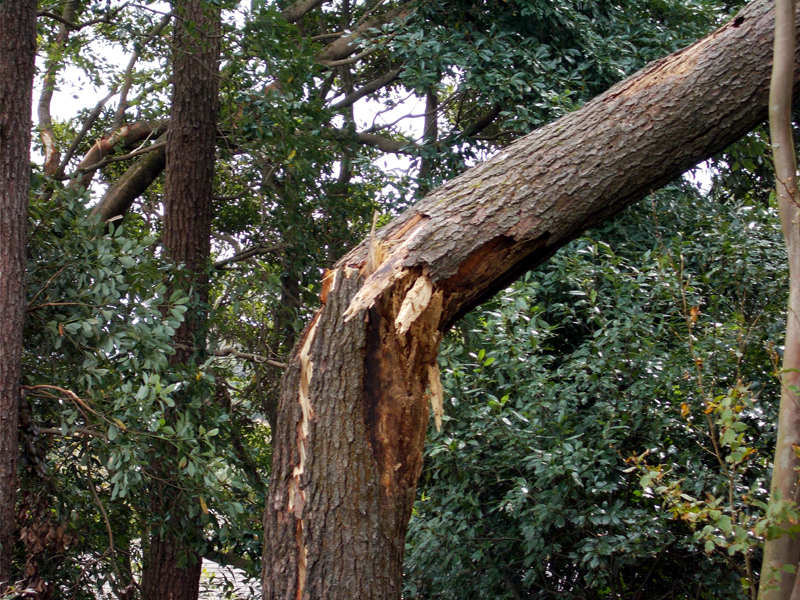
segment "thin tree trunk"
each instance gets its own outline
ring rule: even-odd
[[[442,401],[436,356],[441,335],[458,317],[543,261],[570,240],[680,175],[688,168],[730,144],[766,118],[773,22],[770,2],[763,0],[752,3],[734,20],[691,47],[652,64],[573,113],[509,146],[492,159],[437,189],[339,262],[324,280],[322,307],[299,341],[284,379],[275,437],[270,497],[265,510],[265,551],[263,571],[264,599],[399,599],[401,592],[404,539],[419,475],[430,400],[438,411]]]
[[[792,446],[800,446],[800,405],[797,387],[800,382],[800,229],[796,172],[796,163],[792,130],[791,113],[793,78],[795,55],[795,13],[794,0],[775,0],[775,15],[774,55],[769,102],[769,119],[776,179],[776,191],[789,262],[790,291],[784,355],[781,378],[781,394],[778,431],[770,495],[771,501],[792,501],[796,505],[799,498],[798,479],[800,460]],[[797,575],[781,570],[786,565],[796,568],[800,559],[800,536],[787,533],[778,538],[766,541],[758,596],[763,600],[788,600],[795,597],[792,593]],[[792,525],[788,522],[781,525],[787,529]]]
[[[425,151],[430,152],[438,138],[438,98],[437,91],[435,86],[430,86],[426,93],[425,115],[424,120],[423,143]],[[434,156],[424,156],[421,161],[418,177],[418,196],[425,196],[431,189],[430,183],[427,180],[430,176],[435,160]]]
[[[29,158],[30,154],[32,93],[36,44],[36,2],[31,0],[4,0],[0,5],[0,124],[0,596],[11,579],[11,561],[14,542],[14,525],[18,444],[17,438],[23,327],[25,314],[25,264],[26,230],[30,176]]]
[[[167,140],[162,244],[171,262],[185,265],[189,275],[189,281],[172,281],[172,286],[192,287],[201,307],[208,301],[207,270],[209,266],[218,92],[218,74],[220,47],[220,8],[202,0],[177,0],[174,4],[176,14],[173,65],[173,89],[171,122]],[[203,538],[199,522],[183,530],[153,535],[150,542],[142,578],[142,593],[144,600],[197,600],[202,559],[190,546]],[[205,314],[202,310],[191,313],[175,334],[173,364],[191,364],[202,357],[205,345],[203,337]],[[177,490],[159,484],[154,491],[153,509],[180,514],[182,506],[189,501]],[[178,458],[170,448],[163,448],[163,458],[167,463]],[[158,468],[169,473],[178,469],[177,464],[161,464]],[[188,557],[183,566],[178,559],[180,554]],[[176,402],[175,412],[181,412],[180,402]]]

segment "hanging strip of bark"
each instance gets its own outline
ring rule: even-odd
[[[800,494],[798,487],[798,473],[800,461],[794,447],[800,446],[800,399],[796,391],[800,382],[800,212],[798,208],[797,171],[792,130],[791,113],[793,78],[795,63],[795,11],[794,0],[775,0],[775,29],[772,73],[769,102],[769,120],[774,162],[778,203],[789,262],[790,290],[785,345],[781,377],[781,394],[778,431],[770,495],[771,502],[792,501],[796,507]],[[766,541],[758,596],[763,600],[787,600],[800,597],[800,583],[795,575],[800,557],[800,536],[787,534]],[[794,567],[795,573],[781,570],[787,566]],[[777,524],[788,530],[792,523]]]
[[[653,63],[578,110],[512,144],[492,158],[431,193],[337,263],[324,279],[321,309],[302,336],[284,378],[275,434],[270,498],[264,514],[265,544],[263,575],[264,599],[398,599],[401,593],[404,540],[419,474],[430,403],[441,404],[436,355],[441,334],[461,315],[543,261],[571,239],[679,176],[682,172],[733,142],[766,118],[772,45],[773,14],[768,0],[757,0],[719,30],[688,48]],[[367,255],[382,257],[367,268]]]
[[[25,265],[26,231],[30,175],[30,157],[32,93],[36,44],[36,0],[7,0],[0,3],[0,126],[0,325],[0,443],[0,597],[11,580],[11,564],[15,528],[16,466],[18,451],[18,419],[23,326],[25,315]]]

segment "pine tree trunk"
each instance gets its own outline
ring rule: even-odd
[[[364,243],[339,262],[324,280],[321,309],[300,340],[284,379],[275,438],[270,498],[264,514],[265,548],[263,575],[264,599],[400,599],[404,540],[421,465],[430,397],[436,410],[442,399],[436,357],[441,334],[461,315],[543,261],[570,240],[680,175],[688,168],[727,146],[766,118],[770,71],[773,17],[767,0],[751,3],[736,19],[691,47],[652,64],[573,113],[509,146],[491,159],[436,190],[381,230],[373,243]]]
[[[25,316],[25,264],[26,230],[30,176],[29,158],[30,154],[32,93],[36,44],[36,2],[29,0],[4,0],[0,5],[0,121],[0,596],[11,579],[11,559],[14,542],[14,526],[18,440],[17,436],[23,325]]]
[[[170,285],[193,289],[200,306],[208,303],[207,270],[209,265],[216,130],[218,106],[218,75],[220,47],[220,8],[202,0],[178,0],[173,4],[176,12],[173,64],[173,90],[171,122],[167,140],[162,243],[167,256],[173,263],[185,265],[189,278],[172,281]],[[144,600],[197,600],[202,558],[190,547],[202,538],[201,524],[197,522],[187,528],[153,536],[150,541],[142,577],[142,593]],[[202,357],[205,344],[202,335],[206,315],[201,311],[191,311],[174,337],[175,354],[171,359],[172,364],[190,364]],[[163,484],[154,485],[153,510],[181,514],[184,503],[197,501]],[[162,454],[165,458],[158,467],[167,479],[178,470],[177,457],[169,447],[165,447]],[[180,400],[176,399],[175,413],[181,411]]]

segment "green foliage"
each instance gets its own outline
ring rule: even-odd
[[[25,475],[19,516],[24,548],[20,548],[28,581],[54,582],[63,593],[90,598],[106,583],[119,591],[130,585],[140,560],[141,540],[154,531],[182,532],[188,523],[199,521],[204,524],[205,538],[187,541],[199,552],[231,550],[256,562],[260,554],[260,521],[246,505],[263,503],[263,488],[253,486],[268,470],[269,451],[244,462],[236,444],[242,434],[230,422],[236,412],[229,403],[218,402],[213,365],[170,367],[171,339],[188,310],[198,310],[192,296],[177,291],[167,297],[167,281],[181,274],[152,254],[154,238],[126,238],[122,227],[104,232],[94,218],[88,218],[82,202],[63,191],[49,201],[34,202],[31,209],[33,224],[29,248],[29,301],[23,381],[27,395],[23,430]],[[264,435],[254,423],[245,430],[255,448]],[[66,560],[77,553],[86,560]],[[177,472],[163,468],[177,463]]]
[[[575,242],[458,328],[444,345],[440,358],[446,402],[444,431],[431,437],[408,545],[406,598],[514,598],[516,593],[528,597],[601,598],[632,594],[658,598],[669,589],[673,598],[733,598],[742,595],[740,580],[748,572],[742,552],[722,557],[718,543],[706,553],[708,536],[723,536],[729,549],[753,551],[760,533],[748,531],[766,501],[765,476],[773,442],[777,390],[768,346],[780,343],[784,313],[784,261],[779,228],[774,211],[732,202],[722,206],[688,189],[657,193],[652,205],[635,207],[611,224]],[[688,519],[668,500],[682,495],[702,500],[705,512]],[[724,447],[721,465],[712,450],[707,415]],[[661,465],[642,480],[630,458]]]

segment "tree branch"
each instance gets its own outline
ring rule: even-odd
[[[44,152],[44,172],[49,175],[56,175],[58,171],[60,160],[51,118],[51,103],[56,85],[56,77],[61,65],[61,55],[69,38],[71,28],[64,23],[70,23],[74,20],[78,5],[77,0],[68,0],[64,6],[61,19],[58,19],[61,23],[54,45],[49,49],[37,111],[41,138]]]
[[[485,114],[475,121],[472,125],[468,127],[464,133],[465,136],[471,137],[475,136],[491,124],[501,112],[502,108],[498,102]]]
[[[111,128],[113,130],[119,129],[122,126],[124,114],[128,107],[127,97],[132,84],[133,69],[140,56],[139,50],[135,50],[130,59],[123,76],[123,81],[120,92],[120,99]],[[174,15],[174,11],[171,11],[162,17],[162,18],[144,39],[140,43],[138,47],[145,48],[158,36],[169,23]]]
[[[128,168],[126,172],[108,188],[98,204],[91,211],[91,215],[99,215],[102,222],[106,222],[112,219],[125,215],[135,200],[142,195],[166,166],[166,155],[165,140],[166,134],[162,134],[153,146],[148,147],[149,152]]]
[[[80,185],[87,189],[95,171],[108,163],[101,163],[103,158],[114,152],[117,147],[124,149],[130,148],[153,137],[161,136],[167,129],[170,121],[164,121],[153,123],[143,121],[124,126],[97,140],[81,161],[75,171],[81,175],[75,180],[75,185]],[[131,158],[134,154],[125,158]]]
[[[348,36],[339,38],[327,46],[318,56],[318,61],[324,64],[347,58],[357,51],[358,47],[355,42],[365,36],[369,30],[378,28],[396,19],[401,19],[409,15],[410,11],[404,7],[397,7],[377,17],[361,24]]]
[[[77,148],[83,140],[100,115],[104,106],[118,91],[114,87],[109,94],[98,102],[83,124],[81,130],[75,137],[60,163],[57,172],[59,177],[63,176],[64,171],[67,165],[73,156]]]
[[[239,252],[228,258],[215,262],[213,266],[218,269],[222,268],[230,264],[243,261],[257,255],[266,254],[280,250],[285,249],[288,244],[278,244],[269,246],[260,245],[249,248],[243,251]]]
[[[380,77],[364,85],[341,100],[331,105],[331,108],[335,110],[352,106],[356,102],[360,99],[384,87],[398,78],[404,67],[400,67],[391,71]]]
[[[266,364],[278,368],[285,369],[289,366],[285,363],[279,362],[260,355],[241,352],[231,348],[227,348],[214,351],[213,354],[218,357],[225,357],[229,356],[249,360],[261,364]]]
[[[125,155],[108,157],[92,165],[78,168],[78,172],[87,173],[100,169],[112,163],[127,160],[159,149],[166,146],[167,141],[163,140],[155,143],[147,147],[136,150]]]
[[[290,23],[294,23],[300,19],[306,14],[329,0],[299,0],[282,11],[283,18]]]
[[[356,134],[357,140],[364,145],[377,148],[385,152],[407,155],[415,155],[413,149],[415,146],[414,142],[392,140],[376,134],[363,132]]]
[[[88,26],[99,24],[114,24],[113,18],[128,4],[126,4],[111,12],[108,15],[80,23],[76,23],[69,19],[49,11],[43,10],[37,12],[37,17],[44,17],[49,18],[58,22],[72,31],[77,31]]]

